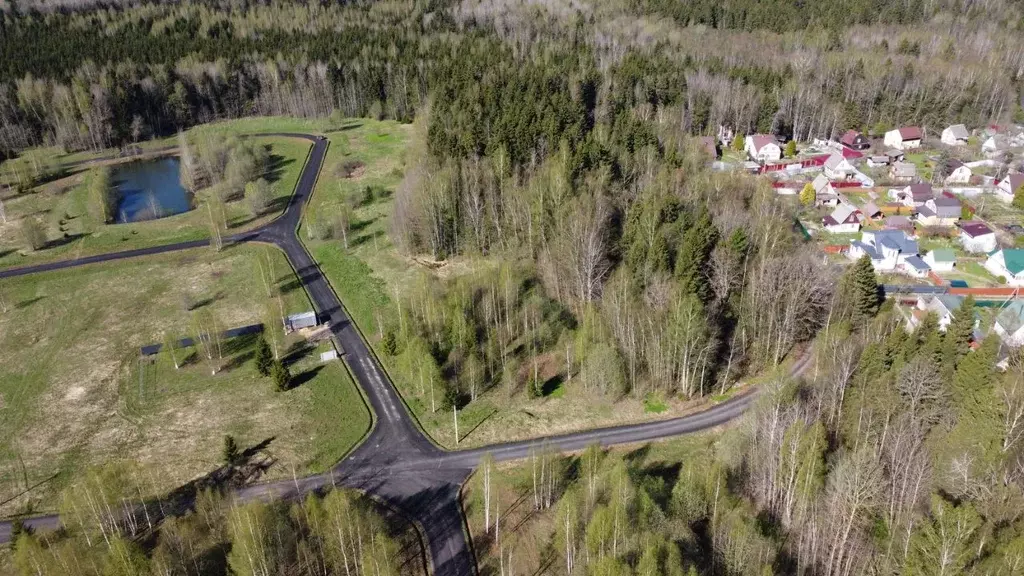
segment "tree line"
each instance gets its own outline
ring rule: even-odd
[[[232,574],[238,576],[268,576],[275,574],[374,576],[406,574],[415,571],[416,555],[400,548],[401,530],[384,519],[375,503],[355,492],[338,488],[294,502],[236,502],[215,487],[198,491],[188,509],[179,509],[180,504],[146,499],[147,473],[125,463],[87,471],[78,483],[66,490],[61,506],[62,530],[37,533],[16,522],[13,544],[14,565],[20,575],[116,576]],[[225,443],[225,471],[243,467],[245,459],[230,436]]]
[[[937,130],[954,121],[976,126],[1020,116],[1019,96],[1024,56],[1014,45],[1019,18],[1012,5],[995,2],[985,6],[933,3],[924,11],[907,4],[848,2],[820,7],[789,2],[731,3],[722,8],[743,23],[725,18],[714,43],[701,38],[698,26],[679,27],[673,36],[662,36],[629,6],[612,7],[599,17],[551,9],[552,19],[534,18],[512,6],[408,0],[393,7],[375,9],[363,4],[238,4],[222,11],[202,3],[124,5],[103,10],[11,11],[0,14],[0,148],[7,154],[40,143],[56,143],[70,150],[103,148],[172,133],[198,123],[253,114],[323,117],[338,109],[346,116],[374,116],[409,121],[429,95],[446,124],[430,138],[439,151],[464,155],[491,150],[500,139],[513,162],[548,153],[566,139],[572,142],[597,123],[630,135],[634,148],[648,144],[658,126],[672,125],[690,134],[710,134],[722,123],[745,133],[772,131],[800,138],[835,135],[848,128],[882,130],[898,124],[922,124]],[[779,31],[774,19],[799,26],[828,21],[828,31],[805,30],[755,36],[732,28]],[[917,25],[894,25],[888,10],[907,10]],[[616,35],[615,20],[628,21],[640,34]],[[705,23],[703,17],[680,15],[682,24]],[[687,3],[681,10],[706,11],[704,4]],[[824,12],[819,18],[801,14],[808,10]],[[759,14],[771,14],[774,20],[761,22]]]

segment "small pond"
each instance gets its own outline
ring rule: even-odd
[[[118,205],[115,219],[117,223],[135,222],[164,217],[185,212],[191,209],[191,194],[179,183],[179,158],[170,157],[153,160],[128,163],[115,167],[111,178],[118,191]]]

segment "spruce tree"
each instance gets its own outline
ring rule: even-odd
[[[273,352],[265,338],[261,335],[257,343],[255,358],[255,364],[257,370],[261,376],[269,376],[274,362]]]
[[[283,363],[279,361],[274,361],[271,370],[271,376],[278,391],[285,391],[288,389],[291,379],[291,375],[287,367]]]
[[[943,340],[942,360],[944,367],[948,370],[954,369],[968,351],[972,339],[975,319],[974,309],[975,305],[973,297],[968,296],[954,313],[951,321],[947,327]]]
[[[232,435],[225,435],[224,439],[223,458],[224,464],[228,466],[236,466],[241,460],[241,454],[235,440]]]
[[[869,257],[864,255],[848,270],[844,285],[846,292],[845,297],[855,320],[865,321],[873,317],[877,312],[881,302],[879,287],[876,276]]]

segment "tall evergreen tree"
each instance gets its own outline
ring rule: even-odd
[[[274,358],[273,353],[266,339],[261,335],[257,342],[255,357],[255,362],[256,368],[260,375],[265,376],[269,376],[274,363]]]
[[[703,208],[694,223],[685,232],[676,260],[675,272],[681,289],[684,293],[696,294],[705,304],[711,297],[711,288],[706,279],[706,266],[719,235],[707,209]]]
[[[842,295],[851,314],[856,321],[862,322],[873,317],[877,312],[881,302],[879,285],[869,257],[865,254],[850,268],[845,273],[842,285]]]

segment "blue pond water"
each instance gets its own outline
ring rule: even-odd
[[[179,160],[175,158],[162,158],[155,160],[128,163],[115,168],[112,179],[118,191],[119,201],[115,220],[119,223],[134,222],[164,217],[188,211],[191,207],[190,194],[179,183]]]

